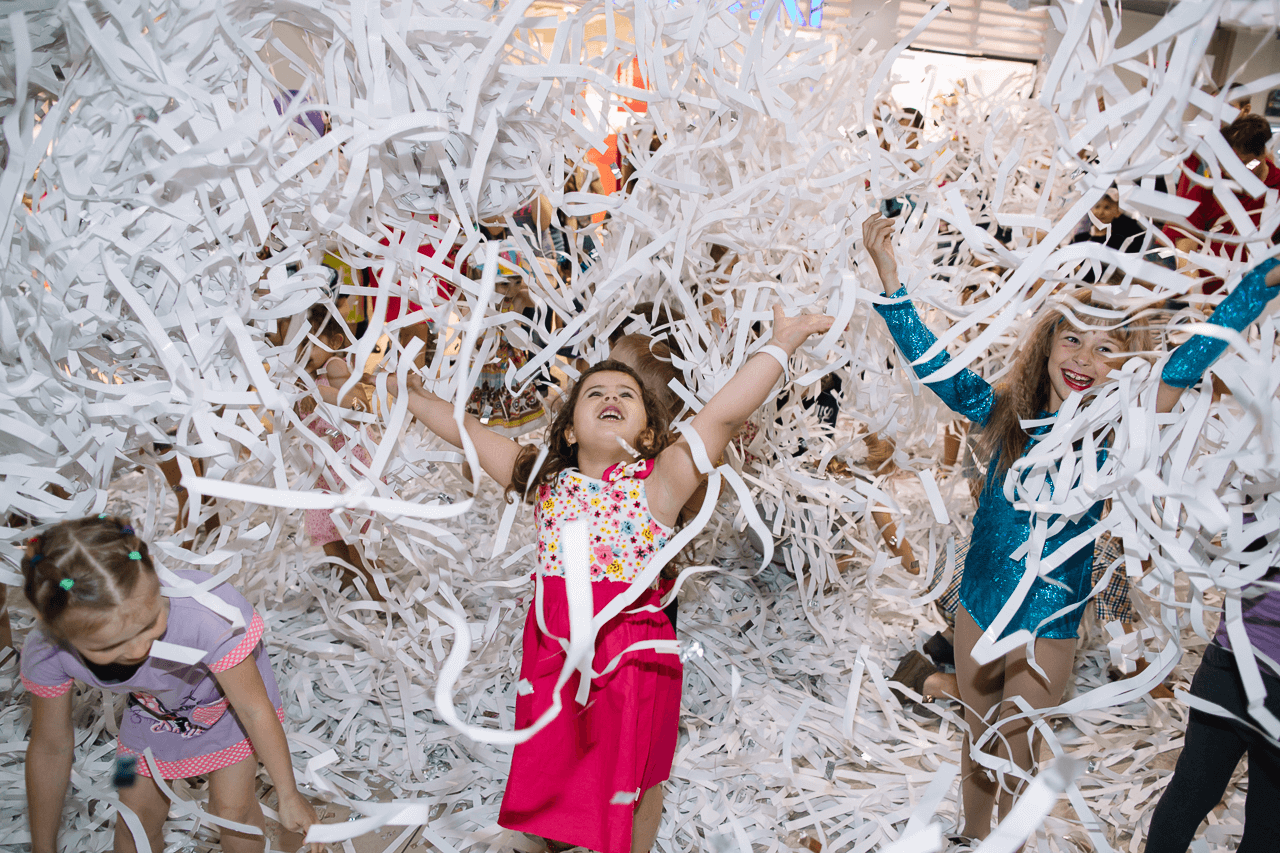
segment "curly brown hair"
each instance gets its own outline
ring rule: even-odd
[[[577,444],[569,442],[567,436],[573,425],[578,397],[588,378],[602,372],[622,373],[632,378],[640,389],[648,426],[637,439],[635,449],[645,459],[654,458],[671,443],[670,416],[666,408],[653,391],[631,367],[619,361],[609,359],[591,366],[579,377],[546,433],[547,456],[535,475],[533,469],[540,451],[536,446],[525,446],[518,456],[513,469],[511,483],[505,492],[508,500],[518,496],[531,503],[535,501],[538,487],[552,483],[561,471],[578,466]]]
[[[983,429],[978,444],[978,455],[989,465],[996,464],[995,474],[1003,475],[1024,452],[1030,437],[1021,422],[1038,416],[1048,408],[1051,388],[1048,361],[1058,332],[1064,321],[1077,327],[1090,326],[1106,328],[1127,353],[1151,349],[1151,336],[1145,325],[1135,325],[1135,315],[1123,315],[1111,306],[1095,300],[1091,289],[1081,288],[1056,301],[1042,313],[1020,351],[1008,377],[995,391],[995,399],[989,420]],[[1093,312],[1078,309],[1102,309]]]
[[[65,625],[61,624],[68,610],[83,608],[105,612],[122,604],[130,598],[140,578],[149,575],[155,578],[155,570],[146,543],[140,540],[126,519],[103,516],[95,516],[58,523],[30,540],[21,567],[24,579],[24,592],[44,624],[57,636],[65,637]]]

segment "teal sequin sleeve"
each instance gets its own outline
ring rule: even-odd
[[[890,333],[903,353],[911,362],[917,376],[927,384],[951,410],[964,416],[979,426],[985,426],[990,416],[994,401],[993,389],[986,381],[971,370],[963,369],[947,379],[930,383],[926,379],[951,361],[945,350],[923,365],[915,363],[938,339],[921,320],[914,306],[908,298],[904,286],[887,298],[900,300],[893,303],[876,305],[875,309],[884,319]]]
[[[1217,307],[1207,322],[1242,332],[1258,317],[1268,302],[1277,295],[1280,288],[1266,285],[1265,277],[1280,261],[1273,258],[1263,262],[1246,274],[1238,285]],[[1168,385],[1179,388],[1187,388],[1198,382],[1205,372],[1225,351],[1228,345],[1227,341],[1212,336],[1196,335],[1176,349],[1163,369],[1161,378]]]

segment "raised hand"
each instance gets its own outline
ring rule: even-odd
[[[892,242],[893,232],[893,221],[882,217],[878,212],[874,212],[863,222],[863,237],[864,245],[874,264],[886,293],[892,293],[900,287],[900,281]]]
[[[405,392],[410,395],[424,397],[428,399],[440,399],[438,396],[426,389],[420,375],[411,372],[407,375]],[[399,396],[400,391],[397,374],[389,373],[387,377],[387,392],[394,396]]]
[[[794,317],[786,317],[781,306],[776,303],[773,307],[774,319],[772,341],[785,350],[788,354],[792,354],[810,336],[826,332],[832,325],[834,318],[823,314],[804,314]]]

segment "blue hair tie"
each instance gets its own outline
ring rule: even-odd
[[[128,525],[124,525],[121,529],[122,534],[129,535],[133,535],[135,531],[133,527]]]
[[[35,554],[30,558],[30,562],[33,566],[43,559],[43,554]]]

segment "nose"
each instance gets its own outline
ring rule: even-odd
[[[153,639],[150,635],[143,637],[138,637],[130,641],[124,648],[124,657],[131,660],[135,660],[149,656],[150,649],[152,645]]]

